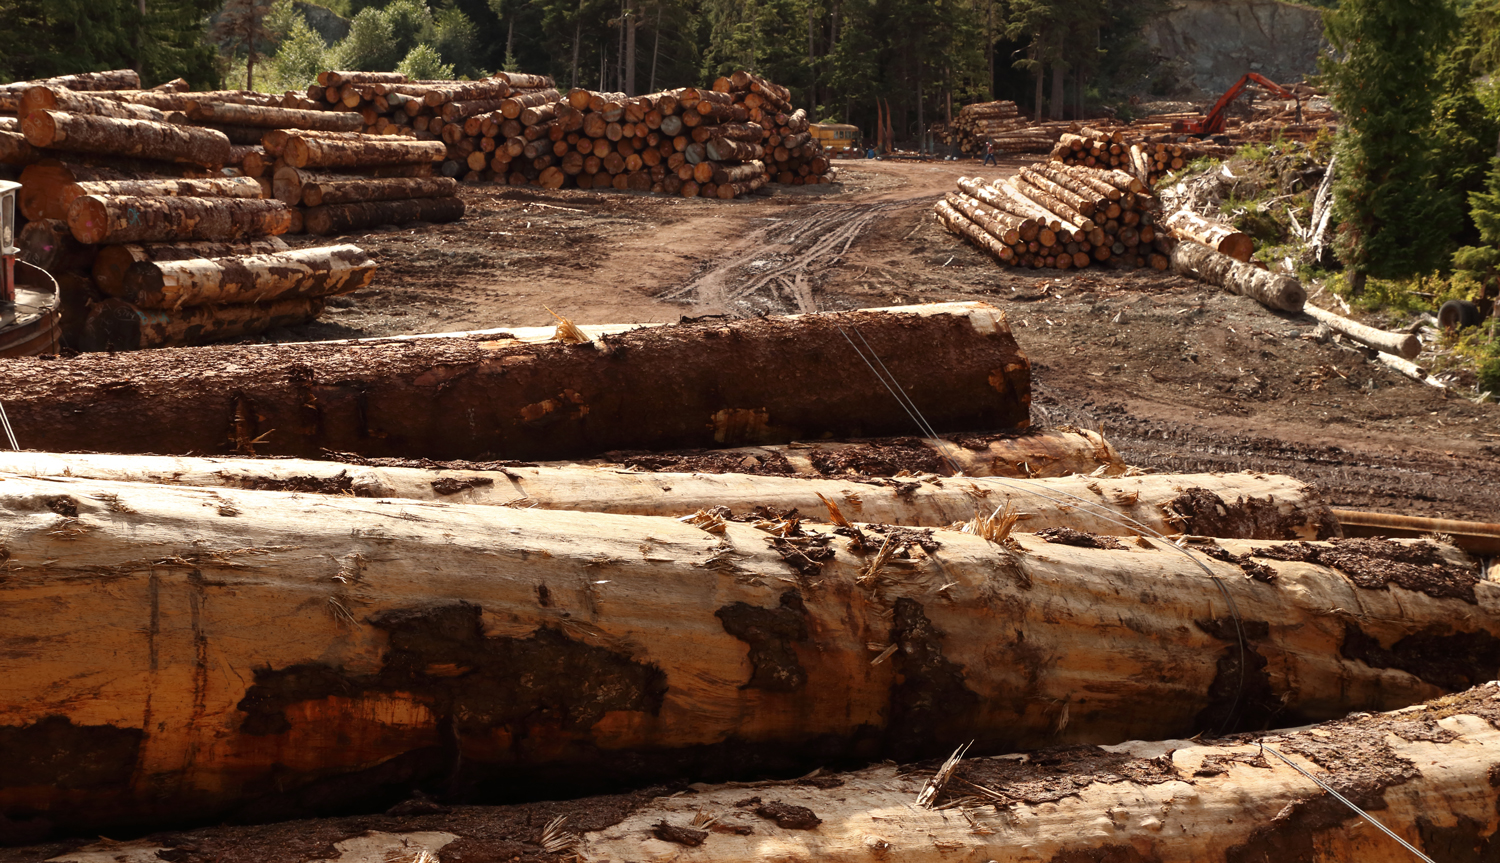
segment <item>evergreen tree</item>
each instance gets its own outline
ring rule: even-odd
[[[1324,68],[1334,104],[1344,119],[1337,146],[1339,177],[1335,185],[1335,217],[1340,222],[1336,246],[1340,258],[1350,270],[1353,290],[1362,290],[1365,277],[1400,278],[1437,269],[1450,252],[1449,238],[1458,230],[1461,214],[1458,200],[1438,179],[1440,166],[1430,140],[1438,82],[1435,70],[1455,31],[1456,16],[1448,0],[1342,0],[1337,10],[1325,14],[1326,34],[1335,52]]]
[[[253,90],[255,66],[260,57],[260,47],[274,36],[265,23],[271,7],[256,0],[227,0],[211,30],[211,36],[233,56],[243,49],[247,60],[245,89]]]

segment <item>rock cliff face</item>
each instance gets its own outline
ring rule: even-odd
[[[1174,10],[1146,27],[1146,41],[1163,59],[1177,68],[1181,96],[1193,98],[1216,98],[1246,72],[1255,71],[1280,84],[1294,83],[1317,71],[1317,57],[1324,45],[1321,10],[1275,0],[1179,0]]]

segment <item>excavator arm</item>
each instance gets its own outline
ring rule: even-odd
[[[1298,100],[1295,94],[1257,73],[1251,72],[1243,76],[1224,93],[1205,117],[1199,120],[1174,122],[1174,132],[1196,136],[1203,136],[1219,134],[1225,130],[1226,110],[1251,82],[1256,83],[1278,98]]]

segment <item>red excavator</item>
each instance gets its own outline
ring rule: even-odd
[[[1173,123],[1173,132],[1198,137],[1204,137],[1223,133],[1225,129],[1226,113],[1229,106],[1243,91],[1252,82],[1259,85],[1275,96],[1284,99],[1296,100],[1298,121],[1301,122],[1301,109],[1300,98],[1295,94],[1257,73],[1251,72],[1243,76],[1223,94],[1208,114],[1201,119],[1177,121]]]

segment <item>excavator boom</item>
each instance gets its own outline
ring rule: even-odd
[[[1173,132],[1200,137],[1222,133],[1225,128],[1226,112],[1230,104],[1242,93],[1249,83],[1253,82],[1259,85],[1278,98],[1287,99],[1298,99],[1295,94],[1257,73],[1251,72],[1243,76],[1224,93],[1205,117],[1199,120],[1179,121],[1174,123]]]

